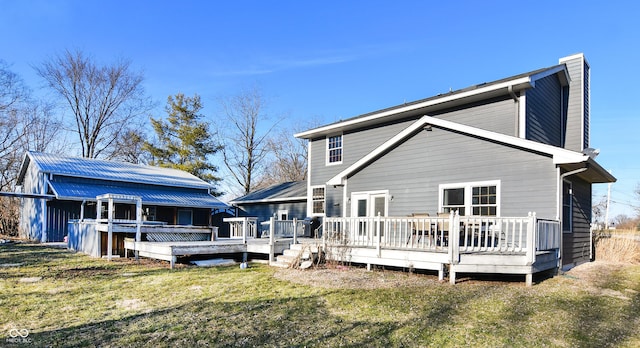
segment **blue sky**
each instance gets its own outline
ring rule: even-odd
[[[134,68],[144,72],[146,92],[158,103],[156,117],[164,115],[162,109],[168,96],[180,92],[190,95],[197,93],[202,96],[205,114],[213,119],[218,112],[216,98],[236,93],[247,86],[258,85],[269,99],[268,112],[274,116],[286,115],[292,125],[310,120],[330,122],[410,101],[556,64],[560,57],[583,52],[591,66],[591,146],[602,150],[597,160],[619,179],[612,187],[612,215],[633,213],[631,205],[640,206],[633,192],[640,182],[639,146],[640,114],[637,104],[640,55],[640,6],[637,1],[526,1],[451,1],[446,3],[425,1],[97,1],[90,0],[58,1],[0,0],[0,57],[36,91],[42,84],[31,67],[66,49],[80,49],[99,62],[108,63],[120,58],[131,59]],[[594,201],[606,193],[606,185],[595,185]]]

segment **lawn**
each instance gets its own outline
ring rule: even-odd
[[[485,346],[489,347],[546,346],[582,347],[640,347],[640,265],[606,264],[601,272],[595,266],[540,281],[531,288],[521,282],[467,280],[455,285],[438,281],[435,276],[389,271],[335,270],[281,271],[258,263],[243,270],[236,266],[205,268],[186,266],[170,271],[164,262],[124,260],[110,262],[36,244],[17,243],[0,245],[0,346],[99,346],[103,347],[222,346],[361,346],[370,347],[409,346]],[[327,279],[332,273],[359,281],[338,286]]]

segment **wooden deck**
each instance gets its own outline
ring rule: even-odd
[[[447,217],[348,217],[324,218],[323,246],[327,253],[326,258],[344,262],[352,262],[373,265],[391,266],[438,271],[439,279],[443,279],[448,270],[450,283],[455,283],[457,273],[477,273],[524,274],[527,285],[531,285],[534,273],[557,268],[560,258],[561,236],[560,225],[558,221],[539,219],[533,213],[526,217],[470,217],[451,214]]]
[[[139,256],[169,261],[172,269],[173,269],[178,257],[184,257],[194,255],[211,255],[237,253],[253,253],[269,255],[271,253],[281,254],[285,249],[289,248],[292,241],[291,239],[279,239],[274,241],[272,250],[269,239],[247,239],[245,244],[242,239],[220,239],[213,241],[183,241],[155,242],[143,241],[137,242],[132,238],[126,238],[124,242],[125,250],[130,250],[138,253]]]

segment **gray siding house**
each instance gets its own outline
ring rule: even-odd
[[[97,197],[106,195],[131,198],[141,201],[143,214],[142,218],[146,224],[163,225],[196,226],[210,227],[212,223],[212,213],[229,207],[210,194],[211,185],[186,172],[172,169],[139,165],[121,162],[61,156],[36,152],[27,152],[22,163],[17,183],[23,196],[21,200],[21,210],[20,233],[22,237],[43,242],[59,242],[69,236],[70,247],[98,256],[106,253],[106,235],[93,230],[96,236],[76,235],[69,235],[69,222],[78,219],[89,220],[97,218]],[[114,220],[136,221],[136,204],[129,202],[121,202],[114,205]],[[114,240],[114,250],[120,254],[124,235],[115,235]],[[101,217],[106,217],[106,206],[102,206]],[[83,246],[82,240],[96,241]]]
[[[258,218],[258,222],[268,221],[271,217],[275,217],[279,220],[304,219],[306,215],[307,188],[306,181],[298,181],[275,184],[265,188],[254,191],[244,196],[238,197],[228,203],[237,209],[237,216],[244,217],[254,217]]]
[[[365,114],[299,133],[294,136],[309,140],[307,188],[307,215],[325,219],[325,232],[335,232],[356,250],[357,240],[368,233],[363,226],[373,225],[371,218],[378,217],[371,239],[379,238],[376,255],[365,257],[352,250],[349,260],[375,264],[406,265],[401,259],[414,250],[402,243],[390,248],[406,250],[393,261],[385,260],[384,248],[404,226],[412,233],[436,230],[442,221],[424,220],[420,229],[405,218],[413,216],[442,217],[444,213],[456,218],[456,229],[460,234],[459,254],[450,250],[447,259],[423,260],[426,269],[432,261],[439,263],[434,269],[451,272],[525,273],[529,278],[532,273],[557,266],[567,268],[589,260],[591,248],[590,232],[592,184],[614,182],[614,178],[596,162],[590,144],[589,79],[590,67],[582,53],[560,59],[557,65]],[[466,256],[461,250],[493,252],[493,240],[515,231],[505,217],[526,217],[533,212],[538,222],[532,233],[548,222],[562,231],[558,246],[543,250],[555,258],[538,268],[532,259],[517,267],[495,267],[509,261],[471,262],[467,268],[461,266]],[[504,246],[514,254],[514,241],[503,237]],[[543,242],[543,234],[534,234],[529,245]],[[479,222],[474,229],[468,228],[470,219]],[[531,253],[542,253],[542,249],[532,249]],[[412,265],[420,265],[419,256]]]

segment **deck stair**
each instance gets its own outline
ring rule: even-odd
[[[314,261],[317,256],[319,249],[317,243],[299,243],[295,244],[291,244],[289,249],[285,249],[282,255],[278,255],[275,262],[271,264],[276,267],[291,268],[298,268],[303,261]]]

